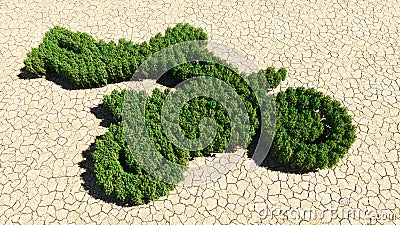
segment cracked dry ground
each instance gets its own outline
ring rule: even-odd
[[[292,1],[248,2],[227,0],[214,3],[183,1],[80,1],[20,0],[0,2],[0,118],[0,224],[64,224],[68,223],[87,224],[252,224],[278,223],[283,224],[400,224],[399,148],[399,102],[400,6],[397,1]],[[168,196],[143,206],[123,207],[109,201],[95,184],[90,161],[91,146],[97,136],[105,133],[109,115],[103,115],[100,105],[103,95],[124,84],[109,85],[102,88],[75,90],[50,79],[23,79],[18,76],[27,52],[38,45],[47,29],[57,24],[76,31],[84,31],[99,39],[114,40],[122,37],[139,42],[179,22],[186,22],[205,29],[211,39],[243,50],[261,67],[272,65],[277,67],[284,66],[289,70],[288,79],[280,87],[301,86],[314,87],[339,100],[347,107],[357,126],[357,139],[347,155],[335,168],[304,174],[288,173],[270,163],[266,166],[247,170],[252,161],[246,159],[220,180],[198,187],[178,187]],[[342,215],[331,221],[329,215],[320,220],[284,219],[264,215],[272,207],[276,209],[298,209],[313,208],[320,214],[324,208],[357,209],[362,212],[367,208],[376,213],[397,215],[397,220],[372,220]],[[137,85],[145,89],[151,86],[147,81]]]

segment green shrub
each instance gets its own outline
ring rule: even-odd
[[[266,78],[270,87],[271,88],[275,88],[279,86],[280,82],[285,80],[286,78],[287,70],[284,68],[280,68],[277,72],[274,67],[268,67],[268,68],[264,70],[260,70],[259,72],[263,74]]]
[[[180,81],[196,77],[201,77],[203,76],[216,78],[231,86],[240,97],[247,110],[251,126],[250,133],[251,138],[248,140],[247,144],[249,144],[252,138],[253,138],[259,127],[260,120],[259,103],[254,92],[253,91],[242,76],[249,78],[255,77],[251,74],[249,75],[243,74],[239,75],[239,71],[229,66],[226,62],[216,59],[217,63],[211,62],[203,62],[194,64],[192,63],[187,63],[177,66],[170,70],[170,72],[174,78]],[[280,68],[277,73],[274,67],[268,67],[267,69],[258,71],[258,73],[264,75],[269,84],[270,89],[278,86],[282,80],[285,80],[287,72],[286,68]],[[229,96],[225,96],[225,99],[229,99]]]
[[[177,24],[174,28],[167,28],[164,36],[159,33],[150,39],[149,43],[143,42],[138,45],[124,39],[120,39],[116,44],[113,40],[108,43],[101,41],[97,41],[88,34],[80,32],[73,32],[60,26],[56,26],[46,33],[43,41],[38,48],[34,48],[28,54],[24,62],[26,70],[37,75],[42,75],[52,71],[61,76],[80,86],[97,86],[127,80],[132,76],[137,69],[151,54],[156,52],[165,47],[182,42],[196,40],[207,40],[207,34],[200,28],[193,27],[188,24]]]
[[[95,146],[96,150],[93,152],[94,170],[96,177],[96,181],[104,190],[107,195],[114,196],[120,200],[135,204],[143,204],[149,200],[155,200],[162,196],[167,195],[174,187],[174,185],[157,180],[143,170],[135,160],[127,147],[121,123],[111,124],[109,130],[100,139],[96,140]]]
[[[276,132],[273,143],[271,147],[271,153],[277,157],[282,163],[288,163],[295,168],[308,170],[330,168],[334,166],[338,163],[340,158],[344,157],[355,140],[355,127],[352,123],[352,118],[348,115],[346,107],[342,107],[338,100],[332,100],[330,96],[324,96],[322,92],[318,92],[311,88],[307,89],[303,87],[299,87],[295,89],[290,87],[285,91],[279,93],[276,97],[276,105],[277,117]]]
[[[113,90],[110,95],[104,95],[103,98],[103,102],[105,106],[109,109],[112,115],[114,122],[120,122],[121,120],[122,114],[122,110],[124,97],[126,93],[126,89],[121,90],[123,91]]]

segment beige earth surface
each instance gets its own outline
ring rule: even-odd
[[[400,150],[399,117],[400,79],[400,4],[396,1],[324,1],[320,0],[274,1],[173,1],[126,1],[17,0],[0,2],[0,224],[242,224],[400,224]],[[110,85],[100,88],[77,90],[56,79],[35,78],[27,79],[20,71],[27,52],[39,44],[45,32],[55,25],[60,25],[75,31],[84,31],[99,39],[116,40],[123,37],[137,42],[142,41],[182,21],[204,29],[211,39],[244,51],[260,67],[283,66],[288,69],[288,78],[280,87],[299,86],[313,87],[334,97],[347,106],[357,128],[357,139],[347,155],[335,168],[304,174],[294,174],[268,163],[263,167],[251,168],[252,160],[244,158],[224,177],[202,186],[186,187],[179,186],[170,195],[145,205],[127,207],[116,204],[96,186],[90,155],[96,137],[104,133],[110,118],[99,105],[103,96],[117,87],[125,87],[125,83]],[[137,82],[138,87],[146,89],[151,88],[151,81]]]

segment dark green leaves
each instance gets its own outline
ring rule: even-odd
[[[355,127],[352,123],[352,119],[347,113],[347,109],[341,106],[340,102],[337,101],[328,96],[324,96],[321,92],[317,92],[313,88],[307,89],[300,87],[295,89],[290,87],[286,91],[278,93],[276,97],[277,117],[277,131],[271,149],[271,153],[277,156],[280,161],[284,163],[288,163],[293,167],[301,169],[322,169],[328,167],[332,167],[338,163],[340,158],[344,157],[350,147],[355,140]]]

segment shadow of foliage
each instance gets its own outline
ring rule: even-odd
[[[90,111],[92,113],[99,119],[101,120],[100,125],[107,128],[110,126],[111,122],[114,122],[112,116],[111,112],[109,111],[103,103],[102,103],[97,106],[91,108]]]
[[[45,75],[41,76],[28,72],[25,68],[25,67],[20,70],[20,74],[17,76],[21,79],[32,79],[45,78],[45,79],[54,83],[64,89],[69,90],[81,90],[97,88],[104,86],[105,85],[93,86],[85,86],[77,85],[73,83],[67,79],[61,76],[54,72],[47,72]],[[120,82],[129,81],[130,79],[126,79],[124,80],[120,80],[117,82]],[[136,79],[131,79],[132,81],[137,81],[141,79],[134,78]]]
[[[29,72],[24,68],[23,68],[21,69],[20,70],[20,74],[18,74],[18,77],[21,79],[36,79],[41,77],[37,75]]]
[[[277,158],[271,154],[268,154],[266,158],[259,166],[267,168],[267,169],[272,171],[276,171],[293,174],[306,174],[310,173],[317,172],[317,170],[301,170],[294,168],[293,168],[288,164],[283,164],[280,162],[279,162]]]
[[[119,206],[126,206],[124,207],[136,206],[132,202],[119,200],[115,197],[107,195],[104,191],[102,187],[98,185],[96,181],[96,177],[94,171],[94,162],[92,154],[95,150],[95,142],[94,142],[82,153],[83,159],[78,165],[86,171],[81,174],[81,177],[84,181],[82,185],[83,188],[88,191],[89,195],[97,199],[99,199],[105,202],[115,204]],[[107,109],[103,103],[102,103],[97,106],[90,109],[91,112],[99,119],[101,119],[100,125],[104,127],[108,128],[113,121],[111,112]],[[100,139],[103,136],[97,136],[96,140]],[[150,201],[146,201],[145,204],[146,204]]]
[[[41,76],[28,72],[25,68],[22,68],[20,74],[17,76],[21,79],[33,79],[42,78],[42,77],[49,81],[51,81],[60,86],[64,89],[69,90],[76,90],[94,88],[92,87],[84,87],[78,86],[72,83],[68,80],[67,79],[60,76],[53,72],[50,72],[45,75]]]

